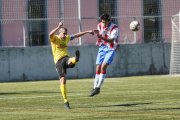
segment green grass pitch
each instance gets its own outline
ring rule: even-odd
[[[82,79],[78,80],[76,79],[67,81],[68,95],[72,109],[68,110],[64,109],[63,100],[59,92],[59,81],[57,80],[48,81],[18,82],[4,83],[0,83],[0,120],[180,120],[180,77],[160,76],[140,76],[138,77],[131,77],[109,78],[106,79],[102,87],[100,94],[94,97],[88,97],[90,91],[93,83],[93,79]]]

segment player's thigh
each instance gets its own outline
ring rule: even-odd
[[[115,55],[115,51],[114,50],[110,50],[106,53],[103,63],[109,64],[107,65],[111,64]]]
[[[96,64],[98,65],[102,64],[105,58],[106,54],[105,52],[98,52],[96,60]]]
[[[56,63],[56,70],[60,77],[61,76],[62,76],[67,73],[67,67],[66,66],[67,58],[66,57],[60,60]]]
[[[107,46],[103,45],[105,46],[100,46],[98,52],[96,60],[96,64],[98,65],[102,64],[105,57],[106,53]]]

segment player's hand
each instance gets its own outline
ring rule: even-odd
[[[102,35],[98,34],[97,33],[97,37],[101,39],[102,37]]]
[[[94,31],[92,30],[87,31],[88,33],[94,35]]]
[[[98,38],[101,38],[103,36],[99,34],[99,30],[94,30],[94,33],[96,33]]]
[[[63,26],[63,22],[61,21],[60,20],[58,27],[59,28]]]
[[[99,30],[93,30],[95,34],[99,34]]]

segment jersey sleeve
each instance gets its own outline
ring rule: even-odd
[[[71,35],[70,36],[70,40],[74,40],[75,36],[73,34]]]
[[[118,38],[119,30],[120,29],[116,28],[111,31],[110,39],[117,39]]]
[[[55,42],[57,37],[56,35],[52,35],[54,36],[50,37],[50,42]]]
[[[97,30],[101,31],[100,30],[101,24],[99,23],[97,26]]]

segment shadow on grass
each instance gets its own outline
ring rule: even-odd
[[[108,107],[119,106],[132,107],[140,105],[153,104],[149,102],[147,103],[134,103],[120,104],[111,105],[103,106],[97,106],[100,107]]]
[[[141,105],[154,104],[150,102],[147,103],[134,103],[120,104],[111,105],[103,106],[96,106],[99,107],[107,107],[120,106],[129,107],[133,107]],[[140,109],[138,110],[147,111],[160,111],[173,110],[180,110],[180,108],[179,107],[175,108],[174,107],[170,108],[150,108],[144,109]],[[130,111],[137,111],[135,110],[127,110]]]
[[[145,111],[154,111],[159,110],[157,111],[162,110],[180,110],[180,108],[155,108],[153,109],[142,109]]]

